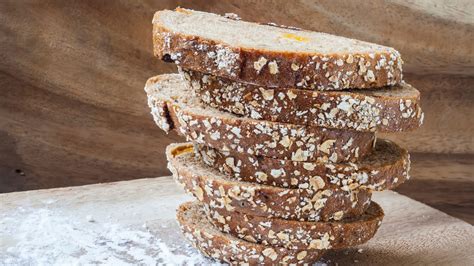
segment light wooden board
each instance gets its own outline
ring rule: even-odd
[[[13,264],[61,264],[102,262],[106,264],[154,264],[158,258],[167,263],[197,262],[203,264],[210,264],[187,245],[180,233],[174,218],[175,210],[179,203],[191,199],[168,177],[56,189],[0,194],[0,261]],[[325,263],[344,265],[356,263],[363,265],[473,265],[474,227],[462,221],[394,192],[387,191],[375,194],[375,199],[385,210],[386,216],[378,233],[369,243],[353,249],[328,253],[324,258]]]

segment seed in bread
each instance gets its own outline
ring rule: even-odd
[[[327,162],[356,161],[368,155],[372,151],[375,134],[371,132],[363,132],[342,130],[257,120],[249,118],[244,118],[209,107],[202,105],[199,101],[186,86],[180,75],[176,74],[158,75],[148,80],[145,89],[148,95],[148,102],[157,125],[166,131],[175,129],[182,135],[196,143],[203,144],[222,151],[231,151],[297,161],[316,161]]]
[[[354,218],[338,219],[334,221],[324,222],[307,222],[287,220],[275,218],[267,219],[269,218],[241,213],[235,211],[231,212],[224,209],[215,209],[205,205],[205,209],[210,222],[221,231],[251,242],[274,246],[283,247],[290,249],[304,249],[308,250],[317,249],[335,249],[346,248],[362,244],[371,239],[375,234],[381,223],[384,216],[382,208],[373,201],[364,214]]]
[[[423,113],[420,106],[420,92],[405,82],[394,86],[375,89],[335,91],[311,91],[292,88],[267,88],[251,84],[240,83],[227,79],[190,70],[179,69],[188,85],[205,104],[223,111],[231,112],[235,114],[256,119],[278,122],[362,131],[381,132],[396,132],[417,129],[423,123]]]
[[[313,90],[339,90],[351,88],[372,88],[398,84],[402,79],[402,60],[399,52],[392,48],[375,44],[328,34],[272,25],[265,25],[231,19],[214,14],[179,8],[173,11],[169,10],[158,11],[153,18],[154,55],[166,61],[173,62],[182,67],[231,79],[237,81],[256,84],[267,87],[295,87]]]
[[[205,256],[235,265],[273,265],[278,264],[301,265],[310,265],[318,261],[325,252],[322,250],[294,250],[278,247],[268,246],[251,242],[237,238],[229,234],[225,234],[218,230],[208,221],[202,204],[197,202],[187,202],[180,205],[177,210],[177,219],[185,238],[191,242],[193,246],[200,250]]]
[[[212,208],[223,209],[267,217],[277,217],[285,219],[316,221],[324,221],[336,218],[353,217],[363,214],[370,203],[371,191],[363,189],[345,191],[336,185],[324,189],[314,190],[309,188],[305,189],[296,189],[282,188],[232,180],[214,169],[205,165],[200,159],[194,156],[192,146],[180,144],[172,144],[167,147],[168,166],[177,182],[183,185],[185,189],[201,201],[207,204]]]
[[[288,160],[283,160],[260,156],[256,156],[228,151],[219,151],[203,145],[196,145],[195,149],[204,163],[218,170],[235,180],[288,188],[302,188],[325,189],[333,185],[338,185],[344,190],[350,190],[360,188],[378,191],[396,188],[409,178],[410,157],[408,152],[391,141],[382,139],[377,139],[373,153],[356,163],[332,163],[300,162]]]

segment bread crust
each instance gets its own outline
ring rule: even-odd
[[[275,218],[270,219],[263,217],[235,212],[230,212],[223,209],[216,209],[205,206],[206,213],[210,221],[215,227],[224,232],[245,240],[251,242],[267,245],[283,247],[290,249],[306,249],[310,250],[315,249],[335,249],[346,248],[362,244],[369,240],[374,236],[380,225],[384,216],[384,212],[380,206],[373,201],[364,214],[354,218],[346,219],[340,221],[320,222],[305,222],[286,220]]]
[[[158,126],[167,132],[174,129],[189,140],[223,151],[232,151],[281,159],[299,161],[314,161],[327,162],[356,161],[371,153],[375,139],[375,133],[368,132],[351,131],[274,122],[264,121],[240,117],[211,108],[199,105],[186,87],[179,74],[168,74],[154,77],[148,80],[145,89],[148,95],[148,103],[155,121]],[[179,96],[179,92],[187,96]]]
[[[213,228],[212,224],[207,220],[202,204],[195,202],[187,202],[180,205],[177,210],[177,219],[184,236],[191,242],[193,246],[201,251],[205,256],[235,265],[268,265],[283,264],[310,265],[318,261],[325,252],[322,250],[292,250],[281,247],[273,247],[249,242],[221,232]]]
[[[256,49],[249,47],[240,47],[195,35],[191,35],[175,32],[164,25],[160,17],[171,11],[160,11],[155,14],[153,21],[153,40],[155,56],[167,62],[172,62],[182,67],[242,82],[255,84],[267,87],[294,87],[312,90],[339,90],[351,88],[373,88],[399,84],[402,80],[402,60],[400,54],[394,48],[388,48],[383,51],[376,51],[372,53],[358,53],[352,52],[342,53],[324,54]],[[193,13],[192,9],[186,11]]]
[[[192,148],[186,148],[181,144],[172,144],[167,147],[168,166],[176,181],[184,186],[185,190],[191,193],[199,200],[207,204],[214,209],[218,208],[271,218],[276,217],[284,219],[307,221],[316,221],[339,220],[345,217],[354,217],[364,213],[370,203],[371,194],[369,190],[361,189],[346,191],[335,185],[326,189],[315,190],[309,189],[292,189],[267,186],[254,183],[234,181],[225,177],[217,171],[204,165],[199,159],[194,157]]]
[[[407,151],[388,141],[381,140],[376,143],[375,132],[394,132],[411,130],[420,126],[423,121],[419,92],[403,81],[401,55],[392,48],[336,36],[280,26],[241,22],[234,16],[223,17],[208,13],[178,8],[174,11],[165,10],[157,12],[153,19],[153,47],[156,58],[177,64],[181,74],[166,74],[150,78],[145,87],[151,112],[157,125],[167,133],[174,129],[191,143],[170,144],[166,149],[168,166],[175,180],[199,201],[181,204],[177,211],[177,219],[186,238],[206,256],[235,265],[311,264],[319,260],[326,250],[350,247],[364,243],[374,236],[385,214],[378,204],[371,201],[372,191],[394,188],[409,178],[410,158]]]
[[[300,162],[288,160],[283,160],[260,156],[256,156],[228,151],[222,152],[203,145],[196,145],[195,149],[204,163],[218,170],[222,173],[235,180],[247,182],[253,182],[266,185],[289,188],[302,188],[325,189],[333,185],[338,185],[344,190],[351,190],[360,188],[380,191],[395,188],[409,179],[410,157],[407,151],[389,140],[377,139],[374,152],[357,163],[332,163]],[[193,145],[188,142],[188,146]]]
[[[423,123],[423,113],[421,109],[419,92],[409,84],[404,83],[394,86],[375,89],[343,91],[312,91],[293,88],[268,88],[250,84],[236,82],[231,80],[190,70],[180,69],[187,83],[204,103],[220,110],[255,119],[312,126],[375,132],[395,132],[412,130],[418,128]]]

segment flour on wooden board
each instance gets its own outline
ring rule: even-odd
[[[151,229],[147,226],[127,227],[111,223],[98,222],[91,217],[71,217],[60,212],[45,208],[33,210],[19,208],[17,214],[6,217],[0,217],[2,222],[0,229],[0,246],[9,247],[5,250],[0,247],[0,260],[7,265],[87,265],[91,264],[124,265],[130,264],[137,265],[220,265],[203,257],[200,253],[184,241],[176,223],[156,227]],[[166,235],[166,239],[175,239],[174,243],[168,243],[160,239],[160,235]]]

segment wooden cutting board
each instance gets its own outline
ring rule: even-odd
[[[170,177],[164,177],[85,186],[0,194],[0,261],[8,264],[89,264],[93,263],[118,264],[140,264],[149,265],[158,262],[169,264],[199,264],[208,265],[212,262],[205,259],[184,240],[174,219],[176,207],[181,203],[192,198],[183,193]],[[330,252],[323,259],[323,263],[345,265],[350,264],[373,265],[474,265],[474,227],[460,220],[406,197],[390,191],[375,193],[374,198],[384,209],[386,216],[377,234],[369,243],[352,249]]]

